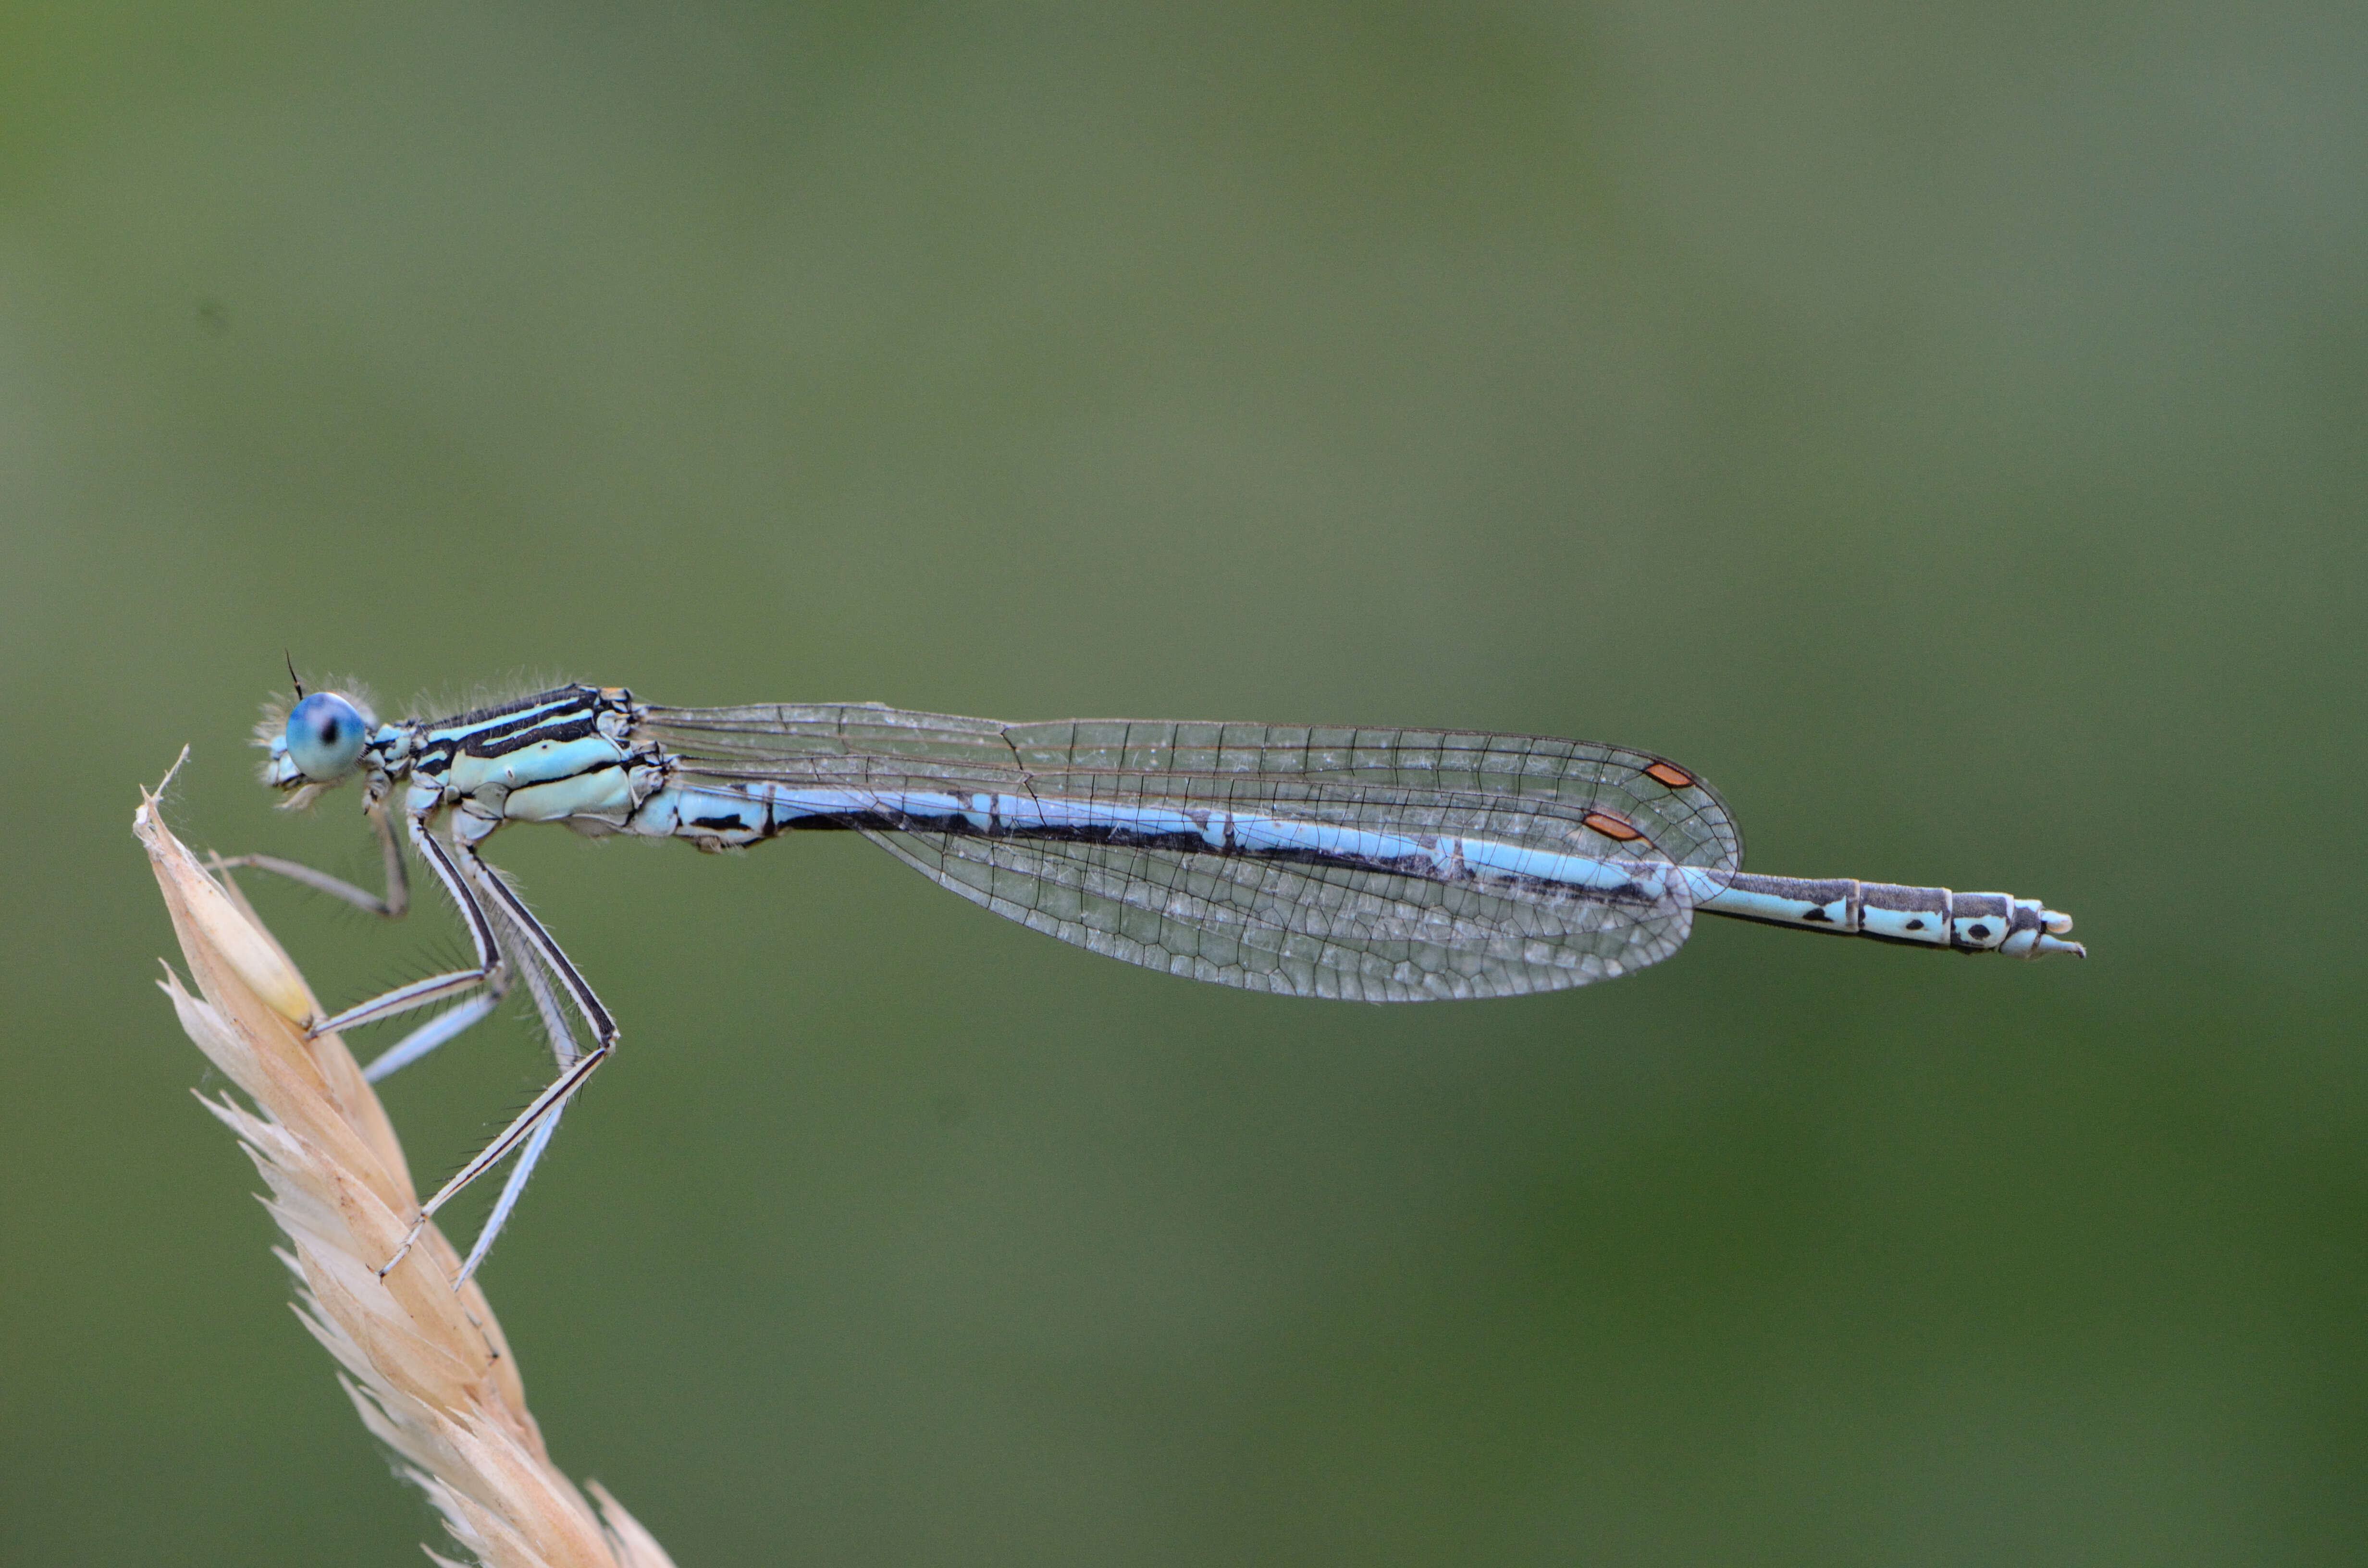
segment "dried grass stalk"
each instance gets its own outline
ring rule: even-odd
[[[209,874],[161,822],[155,795],[144,795],[134,831],[148,851],[199,995],[192,995],[169,970],[163,984],[190,1038],[261,1113],[224,1097],[200,1100],[236,1133],[271,1191],[265,1203],[287,1238],[278,1255],[296,1277],[295,1312],[342,1368],[340,1379],[366,1426],[400,1457],[400,1471],[428,1493],[455,1540],[487,1568],[672,1568],[666,1551],[603,1488],[591,1485],[598,1509],[551,1462],[505,1338],[476,1281],[453,1288],[461,1259],[433,1225],[383,1280],[375,1270],[400,1244],[419,1206],[402,1151],[381,1105],[337,1036],[306,1040],[297,1021],[323,1015],[300,972],[241,899]]]

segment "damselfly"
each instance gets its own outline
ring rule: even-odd
[[[1125,719],[1009,723],[854,703],[681,709],[641,703],[625,689],[570,686],[452,718],[381,724],[356,698],[300,687],[283,727],[267,727],[265,780],[302,805],[358,773],[385,861],[383,897],[302,865],[259,855],[218,861],[279,873],[392,918],[408,906],[404,858],[389,813],[398,785],[407,839],[460,912],[474,961],[400,987],[309,1026],[320,1035],[462,997],[369,1064],[374,1081],[452,1040],[523,981],[544,1023],[561,1071],[513,1121],[424,1205],[412,1236],[458,1192],[513,1152],[519,1156],[461,1271],[472,1273],[507,1217],[570,1098],[615,1046],[618,1027],[575,964],[479,851],[505,823],[562,823],[584,834],[685,838],[708,852],[738,848],[794,830],[855,830],[933,881],[1006,917],[1091,950],[1188,978],[1292,995],[1389,1002],[1495,996],[1587,984],[1656,963],[1684,943],[1697,912],[1954,951],[2083,955],[2068,916],[2009,894],[1744,874],[1739,836],[1722,800],[1691,770],[1649,754],[1600,744],[1479,733]]]

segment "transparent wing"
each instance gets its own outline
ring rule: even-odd
[[[866,835],[932,880],[999,915],[1090,950],[1180,976],[1286,994],[1373,1001],[1402,1001],[1503,995],[1582,984],[1654,963],[1679,948],[1691,931],[1691,907],[1669,902],[1634,907],[1590,902],[1553,913],[1465,884],[1446,884],[1371,870],[1081,843],[1043,843],[866,829]]]
[[[1455,835],[1556,853],[1691,868],[1718,886],[1740,864],[1740,839],[1717,795],[1684,770],[1649,754],[1588,743],[1488,733],[1111,719],[1016,724],[860,705],[766,706],[714,710],[648,709],[647,727],[695,778],[861,790],[1016,793],[1141,812],[1234,812],[1406,835]],[[1680,878],[1648,879],[1658,892],[1594,892],[1523,877],[1428,874],[1311,855],[1235,853],[1071,835],[1015,836],[855,819],[849,823],[930,879],[1008,918],[1098,952],[1188,977],[1291,994],[1396,1000],[1509,994],[1608,979],[1668,957],[1690,934],[1692,909]]]

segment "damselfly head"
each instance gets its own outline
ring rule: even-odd
[[[316,691],[302,699],[289,710],[282,731],[268,739],[268,758],[264,770],[265,783],[282,790],[300,791],[336,785],[352,774],[377,724],[376,718],[354,699],[335,691]]]

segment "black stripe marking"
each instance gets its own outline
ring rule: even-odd
[[[1514,889],[1581,897],[1602,903],[1657,904],[1634,881],[1612,890],[1590,889],[1554,880],[1462,864],[1459,870],[1444,871],[1426,855],[1417,854],[1394,859],[1301,848],[1242,847],[1230,837],[1220,846],[1191,832],[1158,833],[1132,830],[1120,825],[1002,827],[984,830],[964,814],[928,816],[882,809],[866,812],[801,815],[782,826],[802,831],[860,829],[1045,843],[1069,843],[1380,872],[1434,883],[1472,882],[1485,889]]]
[[[598,733],[596,719],[588,715],[568,722],[548,722],[513,732],[484,732],[465,736],[462,749],[472,756],[487,757],[505,756],[543,741],[564,742],[591,737]]]
[[[598,689],[579,685],[570,685],[435,722],[430,728],[466,728],[497,719],[574,704],[598,705],[601,696]]]

